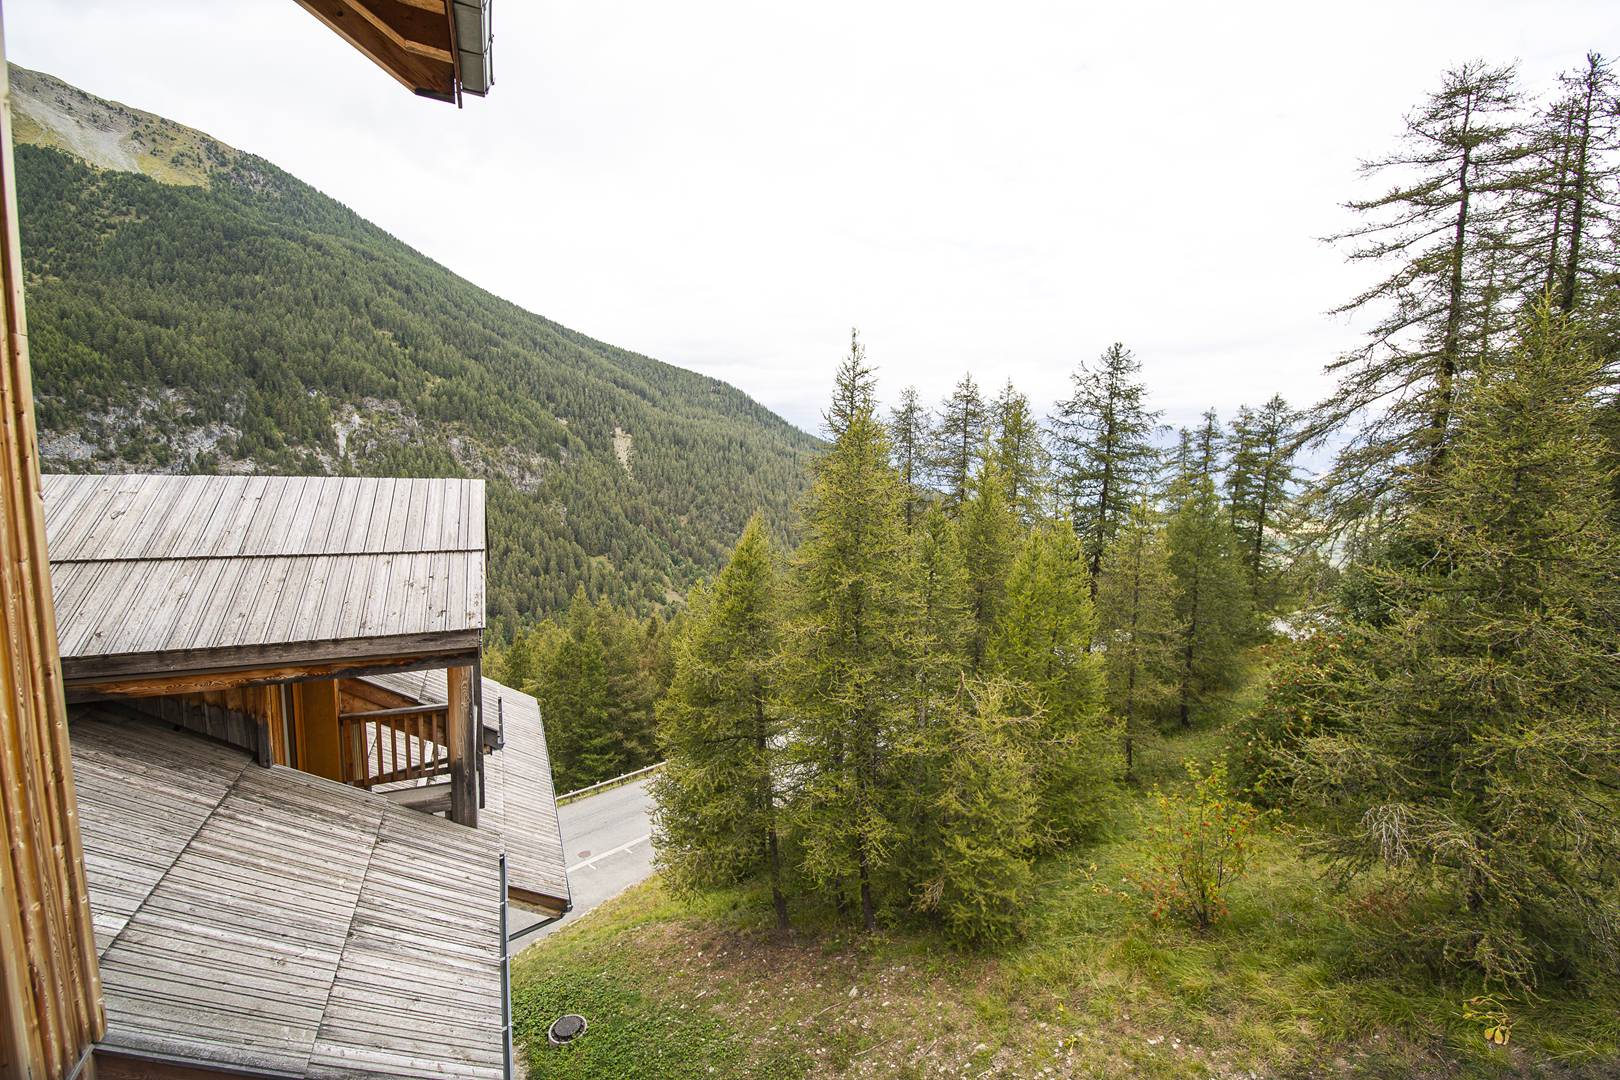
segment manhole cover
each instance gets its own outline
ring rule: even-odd
[[[585,1032],[587,1025],[585,1018],[577,1014],[567,1014],[560,1017],[553,1022],[548,1032],[548,1039],[552,1045],[562,1045],[576,1039]]]
[[[577,853],[576,857],[582,859],[587,858],[591,855],[591,851],[588,849]]]

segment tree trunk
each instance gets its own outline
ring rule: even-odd
[[[1468,173],[1472,163],[1472,146],[1465,141],[1458,167],[1458,208],[1451,254],[1451,270],[1445,331],[1440,354],[1435,403],[1431,416],[1431,467],[1437,468],[1443,459],[1458,368],[1458,352],[1461,329],[1464,285],[1464,259],[1471,192]],[[1463,115],[1462,132],[1465,140],[1469,134],[1473,102],[1471,96]]]
[[[1577,149],[1573,182],[1573,201],[1570,226],[1569,257],[1565,269],[1560,307],[1566,314],[1574,309],[1578,286],[1578,272],[1588,180],[1589,157],[1593,92],[1595,88],[1593,74],[1590,70],[1586,82],[1586,93],[1583,105],[1580,140]]]

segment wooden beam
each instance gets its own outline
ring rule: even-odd
[[[358,0],[296,0],[299,4],[414,93],[454,102],[456,89],[453,65],[408,52],[386,34],[367,16],[369,12],[359,6]]]
[[[567,898],[560,898],[519,888],[508,882],[508,897],[510,902],[527,910],[553,918],[562,916],[571,910],[571,901]]]
[[[47,554],[23,294],[9,87],[0,39],[0,830],[6,834],[7,851],[0,859],[0,1075],[59,1077],[71,1074],[106,1028],[86,883]]]
[[[62,666],[68,689],[97,685],[122,679],[201,674],[278,667],[347,665],[358,670],[368,661],[411,655],[452,657],[480,652],[482,630],[472,629],[441,633],[428,633],[327,641],[292,643],[62,658]]]
[[[464,665],[447,668],[447,735],[451,769],[451,820],[475,828],[478,823],[478,806],[477,771],[479,755],[479,736],[473,716],[473,665]]]
[[[447,32],[442,12],[434,13],[394,0],[351,0],[355,10],[402,50],[437,61],[453,64],[452,41]]]
[[[74,703],[121,698],[197,693],[254,685],[297,683],[311,679],[349,677],[382,671],[406,670],[443,666],[447,658],[412,656],[370,661],[359,667],[340,663],[279,668],[251,669],[234,672],[202,675],[162,676],[140,679],[115,680],[78,688],[68,695]]]

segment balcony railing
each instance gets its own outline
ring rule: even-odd
[[[443,705],[419,705],[339,714],[339,730],[343,777],[346,782],[365,788],[444,775],[450,772],[447,727],[447,707]]]

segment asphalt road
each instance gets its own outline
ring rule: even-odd
[[[583,916],[599,904],[651,875],[653,871],[650,836],[652,804],[645,780],[641,780],[559,807],[559,818],[573,901],[573,910],[559,921],[522,935],[513,946],[518,949]],[[512,909],[510,930],[515,933],[540,921],[527,913]]]

